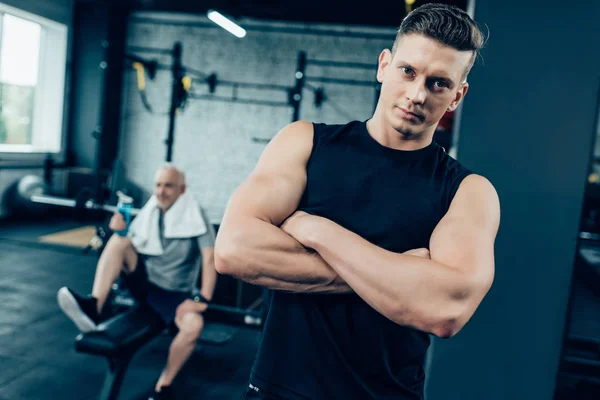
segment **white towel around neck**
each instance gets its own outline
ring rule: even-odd
[[[168,210],[163,216],[164,237],[169,239],[184,238],[191,238],[200,236],[207,232],[207,228],[201,213],[199,205],[191,194],[184,192]],[[158,206],[158,202],[154,194],[140,211],[130,225],[129,232],[134,247],[138,252],[142,254],[155,256],[162,255],[164,250],[161,243],[159,229],[159,219],[161,211]]]

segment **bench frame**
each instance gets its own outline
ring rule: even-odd
[[[108,332],[106,340],[110,341],[110,334],[111,327],[118,328],[117,323],[121,320],[137,317],[135,313],[145,313],[143,306],[135,306],[130,310],[125,311],[126,315],[120,314],[110,319],[99,326],[102,330],[79,334],[75,339],[75,351],[105,357],[108,362],[108,368],[106,372],[103,385],[98,400],[117,400],[127,370],[132,359],[139,349],[166,330],[163,326],[160,330],[158,325],[147,334],[144,340],[137,339],[132,347],[124,349],[116,354],[107,354],[101,350],[90,348],[90,344],[84,344],[88,338],[102,336],[103,332]],[[213,322],[228,325],[233,325],[262,330],[264,316],[264,312],[260,311],[242,310],[230,307],[211,304],[203,314],[206,323]],[[149,319],[147,327],[156,322]]]

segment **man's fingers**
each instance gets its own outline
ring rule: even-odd
[[[124,219],[120,213],[117,212],[113,214],[109,223],[109,228],[112,230],[121,230],[125,229],[126,225]]]

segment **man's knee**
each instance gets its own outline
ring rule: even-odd
[[[110,238],[106,245],[105,250],[120,251],[125,251],[129,248],[132,248],[131,239],[128,237],[124,237],[117,234],[113,234]]]
[[[201,333],[204,326],[204,322],[203,318],[200,314],[194,313],[186,313],[178,322],[179,334],[183,335],[190,341],[195,341],[199,338]]]
[[[110,238],[105,247],[104,251],[109,253],[121,256],[125,262],[124,265],[130,272],[134,270],[137,264],[137,253],[135,250],[129,237],[123,237],[116,234],[113,234]]]

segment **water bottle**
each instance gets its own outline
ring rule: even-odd
[[[117,208],[118,212],[122,215],[126,225],[123,230],[115,231],[116,234],[123,237],[127,236],[129,227],[131,220],[131,211],[133,207],[133,198],[124,194],[123,192],[117,191],[118,201]]]

